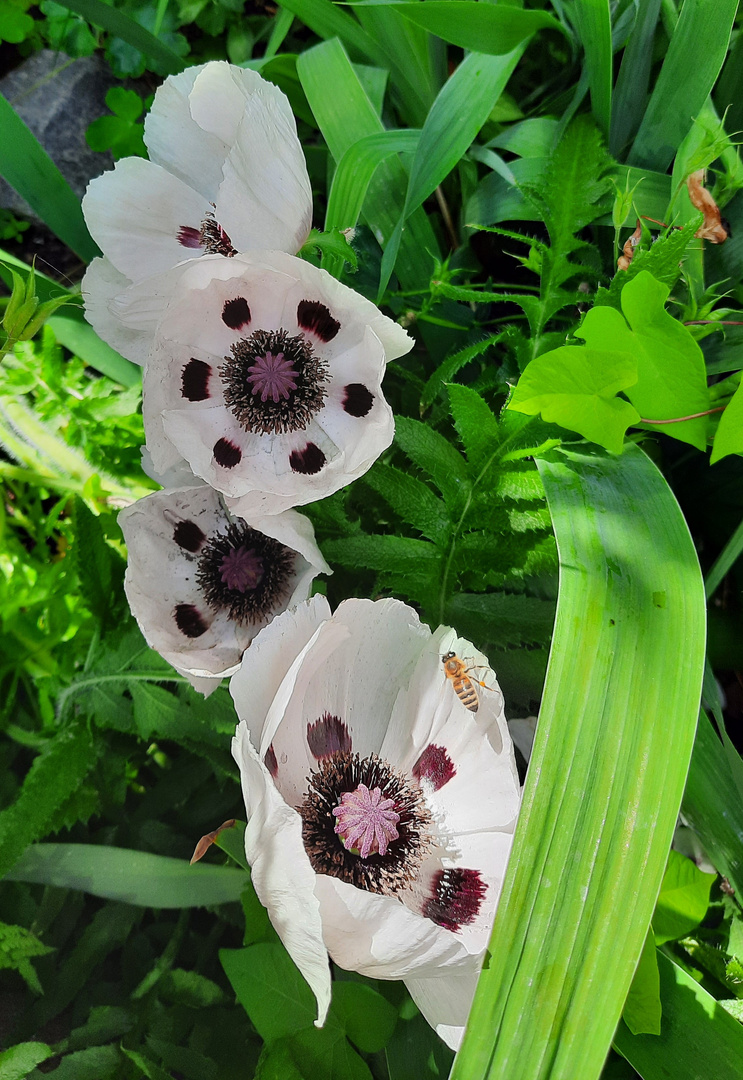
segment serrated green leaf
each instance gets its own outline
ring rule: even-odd
[[[656,945],[685,936],[704,919],[709,905],[710,889],[717,875],[701,872],[691,860],[675,851],[671,851],[659,894],[653,921]]]
[[[117,1046],[105,1046],[91,1047],[65,1055],[54,1071],[57,1080],[113,1080],[121,1066],[121,1057]]]
[[[627,271],[617,271],[608,290],[602,287],[597,290],[596,306],[610,305],[621,311],[621,295],[625,285],[643,272],[648,272],[658,281],[672,288],[680,277],[682,261],[689,245],[692,240],[701,220],[699,216],[694,220],[686,224],[679,229],[670,229],[666,235],[656,240],[649,249],[638,251]]]
[[[81,498],[76,497],[73,504],[73,519],[75,532],[74,557],[81,592],[90,611],[105,626],[115,625],[119,620],[116,600],[120,598],[124,571],[124,562],[106,541],[100,519],[91,512]]]
[[[407,455],[425,474],[429,475],[442,494],[450,510],[454,513],[463,503],[471,491],[471,483],[464,459],[448,441],[445,437],[426,424],[406,417],[396,417],[395,441]]]
[[[226,1003],[227,999],[225,993],[218,984],[200,973],[179,968],[174,968],[165,973],[158,984],[158,992],[161,999],[167,1002],[187,1006],[191,1008],[203,1008]]]
[[[444,545],[451,529],[451,522],[446,506],[440,498],[435,494],[420,480],[391,466],[377,462],[364,478],[364,482],[381,495],[403,521],[417,529],[423,536],[439,545]]]
[[[622,1013],[622,1018],[633,1035],[643,1034],[660,1035],[662,1008],[660,997],[660,982],[656,946],[651,928],[648,932],[643,948]]]
[[[491,409],[477,392],[468,387],[457,384],[450,384],[448,388],[450,406],[455,427],[465,450],[468,462],[473,472],[481,473],[493,460],[500,444],[500,432],[498,422]]]
[[[50,947],[45,945],[30,931],[20,926],[0,922],[0,969],[10,969],[18,971],[31,990],[38,994],[44,993],[31,962],[32,958],[45,955],[54,950]]]
[[[15,801],[0,813],[0,877],[4,876],[17,861],[28,846],[54,828],[56,812],[96,764],[98,751],[86,726],[76,723],[58,732],[44,751],[35,758]]]
[[[424,565],[430,568],[430,573],[435,574],[442,555],[432,543],[411,538],[392,535],[369,535],[365,534],[327,541],[323,546],[323,551],[329,560],[344,566],[362,567],[379,571],[394,571]]]
[[[503,333],[487,337],[482,340],[455,352],[449,356],[440,364],[429,378],[421,395],[420,407],[422,414],[429,408],[444,385],[450,381],[457,372],[467,364],[481,355],[503,338]]]
[[[39,1064],[53,1055],[54,1051],[46,1043],[36,1042],[23,1042],[0,1052],[0,1080],[23,1080]]]
[[[456,594],[450,598],[446,611],[446,618],[462,635],[475,642],[484,642],[502,648],[525,644],[546,644],[550,638],[554,621],[555,607],[552,602],[521,594],[495,592],[483,594]]]

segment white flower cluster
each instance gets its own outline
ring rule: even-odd
[[[150,160],[126,159],[90,185],[83,204],[86,220],[105,257],[94,260],[82,284],[88,318],[102,338],[143,368],[146,470],[166,488],[135,503],[119,515],[129,552],[126,594],[147,641],[206,694],[227,674],[240,721],[233,744],[247,809],[246,850],[256,890],[281,938],[318,998],[318,1024],[326,1017],[331,991],[329,956],[343,967],[377,978],[403,979],[424,1015],[451,1046],[459,1044],[487,944],[519,808],[520,789],[500,691],[491,674],[480,693],[470,665],[489,671],[486,658],[444,626],[432,634],[409,607],[395,600],[346,600],[333,615],[323,597],[308,600],[315,575],[328,572],[309,521],[293,508],[329,495],[365,472],[393,439],[393,416],[380,390],[386,363],[411,349],[409,335],[364,298],[296,256],[311,229],[311,189],[293,115],[284,94],[251,71],[214,61],[165,80],[144,126]]]

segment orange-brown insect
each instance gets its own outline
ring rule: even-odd
[[[451,682],[455,693],[462,703],[469,711],[477,712],[479,707],[479,696],[474,684],[490,689],[485,682],[470,677],[470,673],[476,670],[474,666],[467,666],[466,662],[460,659],[454,652],[450,651],[441,657],[445,675]]]

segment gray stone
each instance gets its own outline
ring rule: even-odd
[[[91,122],[108,113],[104,97],[111,87],[118,84],[104,59],[99,54],[71,60],[63,54],[48,50],[42,50],[34,54],[0,80],[0,90],[35,135],[80,198],[90,179],[113,166],[111,154],[92,151],[85,142],[85,132]],[[0,206],[32,220],[37,220],[31,208],[4,180],[0,179]]]

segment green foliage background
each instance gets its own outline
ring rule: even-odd
[[[323,0],[247,5],[238,0],[0,2],[0,39],[19,58],[44,45],[78,58],[99,50],[117,78],[142,77],[152,91],[163,76],[214,57],[254,67],[290,96],[314,185],[316,231],[303,255],[389,308],[417,338],[414,352],[390,365],[384,391],[396,414],[396,442],[358,483],[307,509],[334,574],[326,586],[332,606],[349,595],[395,595],[415,605],[429,624],[451,623],[489,656],[514,718],[542,711],[523,819],[469,1038],[453,1076],[615,1079],[741,1075],[743,816],[740,711],[724,715],[714,672],[729,691],[742,667],[740,598],[743,323],[743,175],[734,135],[743,124],[740,21],[733,0],[580,0],[529,5],[450,0],[346,6]],[[0,376],[0,619],[0,1080],[55,1074],[60,1080],[262,1078],[416,1080],[449,1075],[453,1058],[423,1021],[403,988],[338,971],[328,1026],[314,1029],[311,995],[278,941],[250,885],[237,826],[223,833],[202,866],[186,867],[196,839],[242,811],[229,742],[236,718],[224,686],[205,702],[145,644],[122,595],[125,552],[115,512],[151,488],[140,468],[140,372],[102,343],[83,321],[78,292],[36,273],[38,300],[65,299],[33,341],[9,330]],[[74,193],[5,99],[0,98],[0,171],[61,240],[86,261],[95,254]],[[145,92],[117,86],[87,137],[92,148],[140,155]],[[701,167],[733,233],[718,249],[693,238],[701,220],[686,196],[685,176]],[[603,878],[587,868],[588,905],[572,902],[580,859],[600,838],[609,868]],[[704,845],[717,878],[668,848],[682,793],[688,853]],[[700,725],[691,750],[702,682],[703,612],[695,547],[707,577],[709,633]],[[600,832],[605,820],[625,821],[631,791],[639,840]],[[616,255],[642,217],[643,234],[629,271],[616,272]],[[7,252],[0,270],[9,289],[29,268]],[[551,859],[564,891],[540,908]],[[591,681],[604,656],[610,695]],[[616,646],[607,614],[627,628]],[[559,974],[544,989],[545,956]],[[350,249],[337,230],[354,230]],[[24,237],[10,220],[6,238]]]

